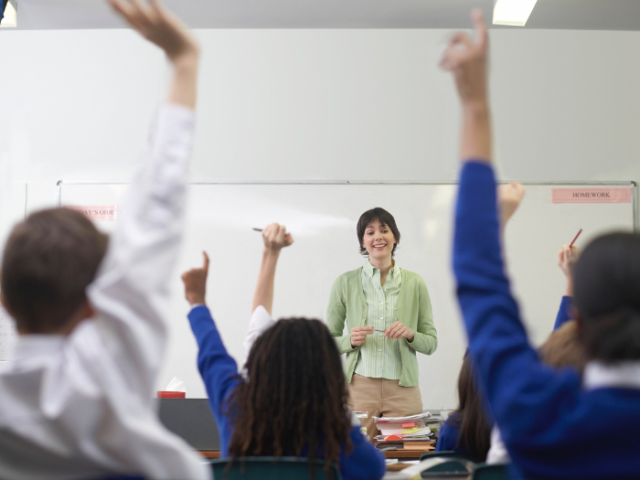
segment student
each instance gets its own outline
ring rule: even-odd
[[[419,384],[416,351],[429,356],[437,349],[437,334],[434,325],[430,298],[423,278],[419,275],[399,267],[393,259],[401,237],[393,215],[381,208],[375,208],[362,213],[356,227],[360,253],[367,258],[362,267],[340,275],[332,285],[327,312],[327,324],[338,345],[341,354],[346,353],[345,368],[351,406],[356,410],[369,412],[370,417],[362,422],[371,436],[378,435],[373,416],[399,417],[422,413],[422,399]],[[344,336],[345,323],[349,332]]]
[[[204,268],[191,270],[183,274],[186,298],[192,306],[189,319],[199,347],[198,365],[207,390],[210,404],[218,425],[221,441],[221,455],[233,459],[246,456],[305,456],[312,461],[318,458],[337,463],[345,480],[365,479],[378,480],[385,472],[384,457],[361,435],[359,421],[348,411],[346,384],[337,347],[327,327],[320,321],[301,318],[283,319],[273,323],[270,314],[276,265],[281,249],[294,242],[283,226],[272,224],[263,230],[264,249],[262,262],[254,297],[254,311],[247,345],[250,349],[243,377],[239,375],[236,363],[226,350],[205,301],[206,280],[209,260],[205,253]]]
[[[111,5],[132,27],[165,52],[174,72],[167,102],[158,112],[143,167],[135,178],[123,208],[123,214],[109,240],[85,216],[67,209],[39,210],[14,228],[6,244],[2,269],[3,303],[16,321],[19,336],[13,360],[0,375],[0,478],[43,479],[82,479],[121,475],[142,475],[148,479],[209,479],[209,469],[187,444],[164,428],[155,414],[153,401],[155,380],[168,337],[161,304],[166,296],[169,274],[177,258],[181,237],[186,173],[192,145],[199,47],[184,25],[155,0],[148,3],[112,0]]]
[[[434,451],[455,451],[465,455],[477,462],[484,462],[490,447],[490,436],[492,421],[487,411],[486,404],[477,389],[477,383],[474,377],[472,363],[466,351],[458,379],[458,394],[459,402],[458,407],[448,418],[440,430]],[[499,205],[501,230],[503,231],[507,223],[518,208],[524,196],[525,192],[523,185],[517,182],[498,186],[497,193]]]
[[[458,391],[459,403],[458,407],[449,417],[442,427],[436,444],[435,451],[447,451],[452,450],[465,455],[477,462],[484,462],[490,446],[490,435],[492,422],[486,410],[486,406],[477,388],[472,365],[469,355],[465,355],[458,379]]]
[[[469,340],[469,351],[475,366],[478,380],[514,462],[526,478],[600,478],[615,479],[640,477],[640,437],[637,433],[640,417],[640,297],[640,237],[631,233],[609,234],[594,240],[584,251],[575,268],[574,298],[581,339],[589,359],[582,378],[572,370],[556,371],[542,364],[529,342],[505,274],[501,251],[495,193],[496,184],[492,167],[491,132],[486,73],[488,34],[480,12],[474,12],[478,40],[472,40],[463,32],[453,37],[443,57],[442,66],[453,73],[462,106],[462,132],[460,156],[463,160],[455,225],[453,264],[458,283],[457,292]]]

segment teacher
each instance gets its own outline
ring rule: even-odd
[[[362,214],[357,224],[357,235],[361,254],[367,258],[362,267],[345,273],[337,278],[332,287],[327,314],[327,323],[341,353],[346,353],[345,370],[350,398],[349,403],[354,410],[368,411],[370,417],[362,422],[371,438],[378,434],[372,416],[398,417],[422,413],[422,406],[416,352],[429,355],[437,349],[437,335],[433,322],[430,298],[424,280],[420,275],[398,267],[394,257],[401,236],[393,216],[383,208],[374,208]],[[349,334],[344,335],[345,320]]]

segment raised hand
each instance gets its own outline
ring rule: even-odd
[[[520,205],[525,193],[525,189],[523,185],[517,182],[510,182],[512,183],[500,185],[497,190],[497,194],[500,214],[501,214],[501,223],[503,227],[512,216]]]
[[[351,339],[350,339],[352,347],[355,347],[363,344],[366,340],[366,336],[373,334],[373,327],[353,327],[351,330]]]
[[[445,51],[440,64],[443,69],[452,73],[454,77],[459,96],[463,104],[477,102],[487,102],[487,72],[488,38],[487,27],[480,10],[476,9],[472,13],[472,18],[475,26],[476,38],[474,42],[466,32],[459,32],[452,37]]]
[[[185,287],[185,297],[190,304],[191,305],[197,304],[206,305],[206,286],[209,264],[209,258],[205,251],[203,252],[204,260],[203,267],[189,270],[182,274],[181,278]]]
[[[567,281],[565,295],[569,296],[573,296],[573,269],[582,252],[576,245],[570,247],[567,245],[563,245],[561,250],[557,253],[557,263],[564,274]]]
[[[176,61],[179,57],[198,53],[198,45],[188,28],[172,13],[161,4],[159,0],[107,0],[110,5],[127,21],[132,28],[139,32],[142,36],[162,49],[172,61]]]
[[[285,226],[274,223],[263,229],[262,234],[264,245],[266,250],[275,251],[279,252],[282,248],[290,246],[294,241],[290,233],[287,233]]]

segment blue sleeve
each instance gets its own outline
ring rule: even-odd
[[[486,397],[512,458],[528,476],[542,476],[540,469],[545,465],[538,460],[544,455],[547,463],[563,462],[567,455],[567,421],[575,421],[581,383],[577,375],[568,371],[556,372],[540,363],[536,353],[529,343],[519,315],[518,307],[510,292],[509,282],[505,274],[500,243],[495,179],[492,168],[483,163],[469,162],[462,168],[455,224],[453,263],[457,284],[457,294],[469,340],[469,350],[475,365],[480,390]]]
[[[437,442],[436,441],[435,451],[455,451],[458,440],[459,434],[459,429],[451,425],[449,421],[446,421],[442,426],[440,430]]]
[[[340,456],[340,469],[343,480],[378,480],[382,478],[386,471],[385,458],[383,454],[378,450],[361,434],[359,426],[354,426],[350,432],[350,438],[354,449],[347,455],[343,446]]]
[[[233,422],[224,412],[224,401],[232,391],[239,383],[238,371],[236,362],[227,352],[209,310],[206,306],[199,306],[192,309],[188,316],[191,326],[199,347],[198,358],[198,367],[207,391],[210,406],[217,423],[221,444],[221,457],[228,456],[228,448],[229,440],[233,431]]]
[[[554,331],[561,327],[565,323],[571,319],[570,313],[572,308],[572,296],[563,296],[561,302],[556,319],[554,327]]]

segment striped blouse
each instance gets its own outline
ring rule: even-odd
[[[367,306],[367,314],[365,326],[371,326],[375,329],[372,335],[368,335],[365,342],[360,348],[360,354],[356,364],[355,373],[370,378],[379,378],[399,380],[401,372],[401,358],[398,339],[385,339],[384,334],[375,330],[384,330],[397,320],[397,309],[396,305],[401,287],[401,276],[400,268],[394,262],[394,267],[390,270],[384,285],[380,285],[380,270],[372,266],[367,260],[362,270],[362,284]]]

